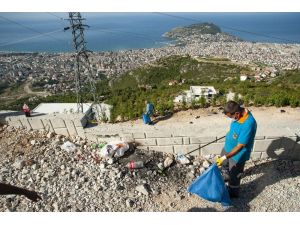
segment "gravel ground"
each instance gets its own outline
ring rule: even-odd
[[[300,211],[300,161],[274,160],[266,160],[247,163],[244,176],[242,180],[241,197],[233,200],[233,206],[229,208],[224,208],[218,203],[212,203],[190,194],[186,191],[190,183],[200,174],[200,170],[207,161],[203,158],[191,158],[191,163],[187,165],[174,164],[163,173],[159,172],[157,164],[163,163],[167,156],[161,153],[131,148],[126,154],[113,164],[97,156],[97,150],[91,148],[91,143],[79,138],[68,139],[60,135],[49,134],[29,131],[4,126],[0,128],[0,182],[7,183],[34,190],[40,193],[42,200],[34,203],[22,196],[9,195],[0,197],[0,211],[71,211],[76,212],[80,211],[121,212],[130,211],[137,212],[142,211],[151,212],[155,211],[164,212],[171,211],[175,212],[224,211]],[[144,168],[136,170],[129,170],[125,165],[132,160],[142,160],[147,164]],[[76,144],[77,148],[75,152],[67,152],[59,147],[68,140]]]

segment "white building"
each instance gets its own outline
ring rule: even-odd
[[[245,75],[241,75],[240,77],[240,81],[246,81],[248,78],[249,77]]]
[[[186,102],[190,102],[193,100],[198,100],[202,97],[203,97],[207,100],[211,99],[213,97],[217,94],[216,90],[211,86],[190,86],[190,90],[184,91],[184,93],[176,97],[175,97],[174,101],[175,103],[179,103],[184,101]]]
[[[40,103],[36,108],[31,111],[35,113],[50,114],[77,114],[77,103]],[[95,119],[104,120],[110,120],[111,114],[112,106],[104,103],[98,104],[93,105],[92,103],[83,103],[83,114],[84,114],[88,117],[89,117],[94,114]]]

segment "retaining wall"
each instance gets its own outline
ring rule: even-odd
[[[138,147],[145,150],[153,150],[168,153],[186,153],[205,145],[208,143],[221,138],[216,136],[206,137],[195,137],[177,136],[170,133],[161,133],[126,133],[120,134],[120,139],[124,141],[135,142]],[[266,158],[274,158],[289,159],[300,160],[300,139],[296,136],[256,136],[254,146],[250,157],[254,160]],[[220,154],[224,145],[224,139],[223,139],[197,150],[190,154],[195,156],[213,154]]]
[[[85,134],[84,129],[87,123],[87,119],[84,114],[80,115],[72,115],[68,114],[64,115],[63,114],[53,115],[47,115],[33,114],[32,117],[18,116],[9,116],[5,118],[6,123],[11,126],[18,127],[24,127],[29,130],[44,130],[52,132],[66,136],[79,136],[83,138],[86,138]]]
[[[128,142],[134,142],[138,148],[146,150],[153,150],[168,153],[185,153],[201,147],[208,143],[218,139],[220,137],[214,136],[202,137],[189,136],[189,134],[180,133],[175,130],[171,133],[165,132],[159,130],[150,132],[118,133],[110,134],[107,132],[102,132],[104,134],[90,133],[89,128],[84,129],[87,122],[85,115],[66,115],[61,114],[57,115],[38,115],[28,118],[23,115],[21,116],[9,116],[5,118],[6,122],[11,126],[18,127],[26,127],[27,129],[38,130],[45,130],[68,136],[79,136],[90,140],[96,142],[115,140],[120,140]],[[270,157],[271,158],[276,158],[300,160],[300,139],[296,136],[256,136],[253,150],[250,157],[254,160]],[[224,139],[223,139],[195,151],[191,155],[197,156],[197,155],[220,154],[224,144]]]

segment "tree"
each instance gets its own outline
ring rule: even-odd
[[[201,98],[199,100],[200,107],[202,108],[206,107],[206,102],[207,102],[205,97],[203,96],[201,96]]]

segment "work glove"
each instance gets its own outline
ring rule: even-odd
[[[221,167],[224,160],[227,159],[226,155],[225,155],[221,157],[219,156],[217,157],[216,162],[217,166],[220,167]]]

